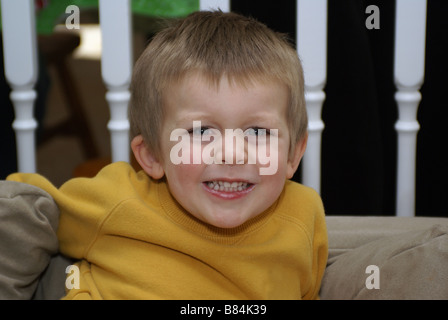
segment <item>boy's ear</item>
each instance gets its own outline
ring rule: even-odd
[[[287,169],[287,179],[291,179],[296,171],[298,167],[306,149],[308,137],[308,132],[306,132],[305,136],[297,142],[294,151],[290,156],[288,160]]]
[[[143,138],[140,134],[132,139],[131,144],[131,148],[135,157],[135,158],[142,168],[148,175],[154,179],[161,179],[164,175],[164,170],[161,164],[153,155],[144,142]]]

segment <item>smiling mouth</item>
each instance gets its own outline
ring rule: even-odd
[[[241,192],[247,190],[253,186],[253,184],[247,182],[239,181],[227,182],[229,181],[208,181],[204,183],[207,188],[212,190],[215,191],[233,193],[237,192]]]

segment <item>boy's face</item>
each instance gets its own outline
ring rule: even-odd
[[[298,166],[306,145],[306,139],[298,144],[293,155],[289,156],[290,137],[286,117],[286,110],[288,102],[288,92],[286,86],[276,82],[255,83],[246,87],[235,84],[230,84],[226,78],[222,78],[218,87],[211,86],[204,77],[196,74],[185,77],[180,83],[171,85],[164,101],[165,113],[162,129],[161,147],[162,155],[160,165],[167,179],[170,191],[176,200],[191,214],[202,221],[220,228],[230,228],[238,226],[262,213],[274,203],[282,191],[286,179],[291,178]],[[258,129],[266,129],[266,151],[264,155],[272,161],[277,161],[274,171],[269,174],[260,175],[260,169],[269,166],[266,162],[260,164],[258,155],[256,163],[248,161],[249,146],[248,139],[257,137],[255,133],[263,131]],[[244,133],[246,141],[243,148],[236,147],[236,141],[231,148],[225,140],[226,131],[235,133],[238,128]],[[222,142],[214,145],[222,147],[221,152],[204,152],[207,145],[211,145],[209,141],[210,135],[219,141],[217,137],[222,135]],[[206,155],[212,155],[215,160],[222,161],[222,164],[205,164]],[[190,160],[176,165],[173,156],[178,156],[180,148],[184,160]],[[202,130],[197,128],[192,132],[194,121],[200,121]],[[184,136],[178,136],[174,139],[169,139],[174,132],[184,132]],[[237,164],[235,160],[243,154],[244,164]],[[269,134],[269,130],[277,130],[276,139]],[[196,155],[195,162],[192,155],[195,149]]]

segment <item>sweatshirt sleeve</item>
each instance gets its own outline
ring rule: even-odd
[[[105,167],[95,178],[75,178],[68,181],[58,189],[45,178],[37,174],[24,174],[22,173],[10,175],[7,179],[33,185],[46,191],[51,195],[58,206],[60,211],[59,225],[57,233],[59,242],[60,253],[72,258],[79,259],[85,258],[91,244],[95,239],[97,232],[107,215],[112,209],[115,202],[119,200],[121,188],[117,188],[117,181],[111,181],[114,177],[114,169]]]
[[[298,232],[304,235],[301,241],[307,241],[308,245],[302,252],[301,257],[304,266],[301,272],[301,291],[302,299],[310,300],[313,299],[319,299],[319,293],[322,280],[326,267],[328,255],[328,240],[324,206],[321,197],[314,189],[292,181],[287,181],[282,198],[280,202],[278,210],[295,220],[297,224],[301,226]]]
[[[326,267],[328,255],[328,238],[323,204],[321,198],[316,194],[316,200],[315,198],[316,209],[314,217],[314,223],[312,231],[312,247],[313,251],[312,260],[312,279],[311,290],[307,292],[303,298],[306,299],[319,299],[319,293],[322,280]]]

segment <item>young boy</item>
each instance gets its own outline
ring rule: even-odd
[[[133,154],[143,170],[136,173],[128,163],[114,163],[106,167],[93,179],[77,178],[69,180],[59,190],[41,176],[33,174],[14,174],[8,179],[38,186],[51,194],[61,211],[58,235],[61,253],[78,260],[81,276],[79,289],[71,289],[65,298],[73,299],[317,299],[327,259],[327,238],[323,207],[318,194],[309,188],[290,181],[299,164],[306,147],[307,135],[307,118],[304,100],[302,69],[296,52],[283,37],[260,23],[233,13],[218,12],[197,12],[169,26],[156,35],[136,64],[131,87],[130,117]]]

